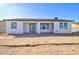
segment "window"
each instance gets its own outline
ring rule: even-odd
[[[46,23],[46,29],[49,29],[49,23]]]
[[[40,24],[40,29],[45,29],[45,24],[43,23]]]
[[[49,29],[49,23],[41,23],[40,25],[40,29]]]
[[[64,29],[67,29],[67,23],[64,23]]]
[[[67,23],[60,23],[60,29],[67,29]]]
[[[60,23],[60,29],[63,29],[63,23]]]
[[[17,23],[15,22],[11,22],[11,29],[16,29],[17,27]]]

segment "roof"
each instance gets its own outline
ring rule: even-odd
[[[54,19],[42,18],[15,18],[13,19],[4,19],[4,21],[56,21],[54,22],[62,21],[69,22],[73,22],[73,20],[69,20],[61,19]]]
[[[79,22],[74,22],[73,24],[79,25]]]
[[[0,22],[5,22],[1,20]]]

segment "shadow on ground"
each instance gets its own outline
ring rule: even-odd
[[[65,34],[67,33],[62,34],[58,34],[50,33],[43,33],[39,34],[35,33],[27,34],[8,34],[13,36],[16,37],[45,37],[56,36],[54,37],[59,36],[66,36],[70,37],[79,36],[79,32],[74,32],[76,33]]]
[[[79,43],[52,43],[48,44],[32,44],[20,45],[0,45],[0,46],[11,47],[35,47],[45,45],[79,45]]]

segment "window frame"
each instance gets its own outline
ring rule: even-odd
[[[64,29],[68,29],[68,23],[66,21],[64,24]]]
[[[40,29],[49,29],[49,23],[40,23]]]
[[[64,29],[64,30],[68,29],[68,23],[66,22],[61,22],[59,26],[61,28],[59,29]],[[62,25],[61,26],[61,24],[62,24]],[[66,24],[66,25],[65,26],[65,24]]]
[[[46,29],[49,29],[49,23],[46,23],[45,25]]]
[[[40,23],[40,29],[45,29],[45,24],[44,23]]]
[[[61,22],[59,26],[61,30],[62,28],[63,30],[63,23]]]
[[[11,29],[17,29],[17,22],[11,22]]]

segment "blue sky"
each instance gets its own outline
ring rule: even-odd
[[[2,3],[4,4],[0,4],[0,19],[11,18],[52,18],[57,17],[62,19],[66,19],[78,21],[79,23],[79,4],[76,3],[72,4],[74,3],[67,4],[69,3],[62,3],[64,4],[60,3],[39,3],[41,4],[37,3],[36,4],[32,3],[28,4],[30,3]]]

